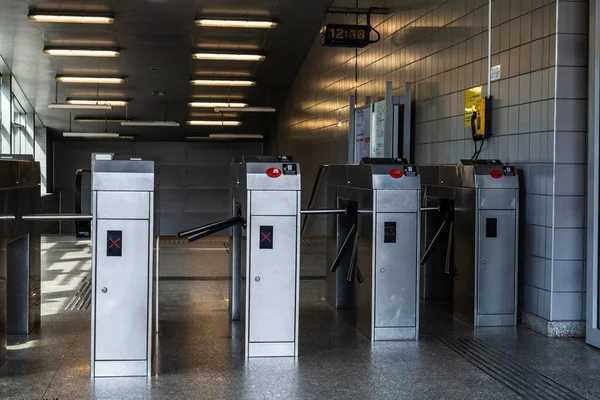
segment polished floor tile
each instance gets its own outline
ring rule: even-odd
[[[335,311],[325,300],[324,261],[324,244],[314,243],[303,246],[302,251],[311,264],[302,264],[302,275],[311,278],[301,281],[299,358],[244,359],[240,323],[230,323],[228,311],[228,252],[214,249],[216,244],[187,246],[176,240],[161,247],[161,277],[167,278],[160,282],[160,322],[157,337],[156,375],[149,378],[101,378],[93,380],[89,378],[90,311],[65,311],[65,307],[90,272],[90,244],[51,237],[43,244],[43,318],[41,328],[27,337],[10,337],[9,342],[9,360],[0,371],[0,398],[5,399],[280,399],[503,399],[524,398],[444,344],[441,338],[456,337],[478,340],[503,354],[506,359],[535,371],[585,398],[592,399],[600,398],[600,352],[578,339],[549,339],[524,328],[489,328],[476,330],[451,316],[441,304],[422,303],[421,340],[417,342],[371,342],[355,328],[353,311]]]

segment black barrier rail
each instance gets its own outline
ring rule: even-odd
[[[219,221],[181,232],[178,233],[178,237],[181,238],[188,237],[188,242],[193,242],[198,240],[204,237],[211,235],[220,231],[234,226],[239,224],[243,227],[246,227],[246,223],[244,219],[240,216],[236,216],[225,220]]]
[[[330,269],[331,272],[335,272],[340,264],[342,258],[356,234],[357,228],[356,224],[353,224],[347,236],[342,244]]]
[[[194,235],[203,231],[214,228],[215,227],[221,225],[230,221],[236,220],[237,218],[241,218],[240,216],[236,216],[228,219],[219,221],[205,225],[180,232],[176,235],[180,238],[183,238]],[[245,223],[243,223],[244,228],[245,227]]]
[[[76,182],[75,205],[75,214],[82,214],[82,180],[84,172],[91,173],[91,171],[86,169],[78,169],[76,172]],[[76,221],[76,237],[79,239],[91,239],[91,221]]]

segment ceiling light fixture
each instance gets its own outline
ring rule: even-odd
[[[114,17],[110,16],[95,16],[75,15],[53,14],[29,14],[28,19],[38,22],[45,23],[69,23],[92,24],[110,24],[114,23]]]
[[[47,104],[49,109],[76,109],[97,110],[112,110],[112,106],[107,104],[82,104],[56,103],[51,104]]]
[[[222,86],[247,87],[256,85],[256,81],[244,80],[217,80],[199,79],[195,79],[190,81],[191,84],[197,86]]]
[[[114,107],[123,107],[128,104],[128,100],[86,100],[66,99],[66,103],[74,105],[104,105]]]
[[[226,112],[230,107],[241,108],[248,107],[248,103],[239,103],[217,102],[189,102],[188,105],[189,107],[198,108],[217,108],[215,107],[223,108]]]
[[[242,124],[240,121],[228,120],[220,121],[222,120],[191,120],[186,122],[188,123],[186,124],[193,126],[239,126]]]
[[[84,49],[77,49],[55,48],[46,48],[42,51],[52,56],[69,56],[92,57],[117,57],[121,54],[119,50],[106,50]]]
[[[192,55],[194,59],[201,60],[218,60],[241,61],[262,61],[266,58],[264,55],[254,54],[241,54],[221,53],[217,53],[197,52]]]
[[[119,123],[130,121],[126,119],[112,119],[92,118],[80,117],[76,117],[75,119],[74,117],[74,122],[85,123],[100,123],[104,124],[109,123],[116,123],[121,124]]]
[[[236,112],[276,112],[276,109],[271,107],[237,107],[233,106],[229,107],[221,107],[217,106],[216,108],[215,106],[215,112],[221,112],[225,111]]]
[[[175,121],[125,121],[120,123],[123,126],[145,126],[166,127],[176,127],[180,126],[180,123]]]
[[[95,133],[87,132],[63,132],[63,137],[78,138],[118,138],[120,135],[117,133],[99,132]]]
[[[210,27],[220,27],[243,28],[272,28],[277,26],[277,22],[271,21],[262,21],[254,20],[256,21],[240,20],[214,19],[206,18],[202,18],[195,21],[197,26]]]
[[[239,138],[258,139],[262,139],[264,135],[256,134],[230,134],[226,133],[220,134],[221,133],[217,133],[215,134],[209,134],[210,139],[211,138],[215,138],[234,139]]]
[[[114,78],[102,77],[87,77],[65,76],[57,76],[56,81],[63,83],[78,83],[101,84],[120,84],[124,83],[125,79],[118,77]]]

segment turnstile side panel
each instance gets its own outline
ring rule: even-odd
[[[375,219],[372,213],[360,213],[358,216],[358,246],[357,253],[358,267],[363,278],[362,283],[355,279],[350,283],[354,286],[356,309],[357,310],[356,321],[357,326],[368,338],[373,338],[374,334],[373,328],[374,308],[373,294],[374,289],[373,272],[373,266],[375,262],[374,251]],[[376,201],[377,191],[367,190],[358,190],[358,208],[361,210],[369,210],[373,209],[373,205]],[[346,283],[347,273],[342,276]]]
[[[101,191],[98,194],[98,200],[96,213],[98,218],[117,219],[150,219],[150,192],[123,192]]]
[[[465,189],[455,188],[454,208],[455,212],[454,227],[454,263],[451,267],[451,272],[453,275],[453,311],[454,315],[463,320],[472,324],[474,323],[475,307],[475,287],[476,241],[476,191],[473,189]],[[437,267],[443,269],[443,264]]]
[[[30,304],[31,298],[29,268],[29,235],[25,235],[7,243],[7,331],[9,335],[27,335],[30,330]]]
[[[414,327],[416,323],[417,291],[417,275],[418,271],[417,254],[417,223],[418,213],[377,213],[376,217],[375,264],[373,271],[375,277],[375,327]],[[396,223],[396,243],[386,243],[386,235],[391,232],[386,232],[386,224]]]
[[[149,220],[97,220],[96,233],[97,253],[95,289],[96,306],[95,311],[95,360],[145,360],[147,356],[148,312],[148,288],[149,258],[148,245],[150,239]],[[121,244],[122,256],[107,256],[107,231],[123,231]]]
[[[249,330],[249,342],[294,342],[296,329],[296,294],[297,218],[293,216],[251,216],[251,232],[255,240],[251,240],[249,280],[249,314],[248,318]],[[261,237],[261,227],[272,227],[271,243],[272,249],[266,248],[260,249]]]
[[[479,209],[498,210],[515,210],[517,206],[517,194],[515,190],[511,189],[479,189]]]
[[[377,190],[377,206],[376,208],[378,212],[415,212],[420,211],[419,196],[419,190]]]
[[[480,210],[479,215],[479,230],[480,234],[479,249],[478,282],[478,315],[495,314],[515,314],[515,244],[516,226],[514,210]]]
[[[251,193],[251,215],[297,215],[297,191],[259,191],[253,190]]]

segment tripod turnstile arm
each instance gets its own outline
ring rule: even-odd
[[[454,237],[453,236],[453,227],[454,221],[450,222],[449,231],[448,245],[446,255],[445,268],[444,272],[446,273],[444,274],[450,274],[450,267],[452,251]]]
[[[182,238],[190,236],[215,227],[231,221],[237,221],[237,219],[242,217],[236,216],[238,217],[233,217],[228,219],[215,222],[191,229],[177,233],[178,238]]]
[[[195,233],[188,238],[188,242],[194,242],[202,238],[213,234],[220,231],[234,226],[239,224],[243,226],[245,222],[243,218],[239,216],[215,223],[209,224],[195,229]]]
[[[353,239],[355,234],[356,234],[357,228],[356,224],[354,224],[351,228],[347,236],[342,244],[330,269],[331,272],[335,272],[342,258]]]
[[[420,263],[422,264],[426,263],[427,260],[433,251],[435,247],[441,236],[442,231],[443,231],[448,223],[448,222],[449,221],[445,220],[444,221],[436,233],[433,239],[426,250],[425,253],[421,259]]]
[[[347,210],[341,209],[303,209],[305,210],[301,210],[301,214],[345,214]]]

